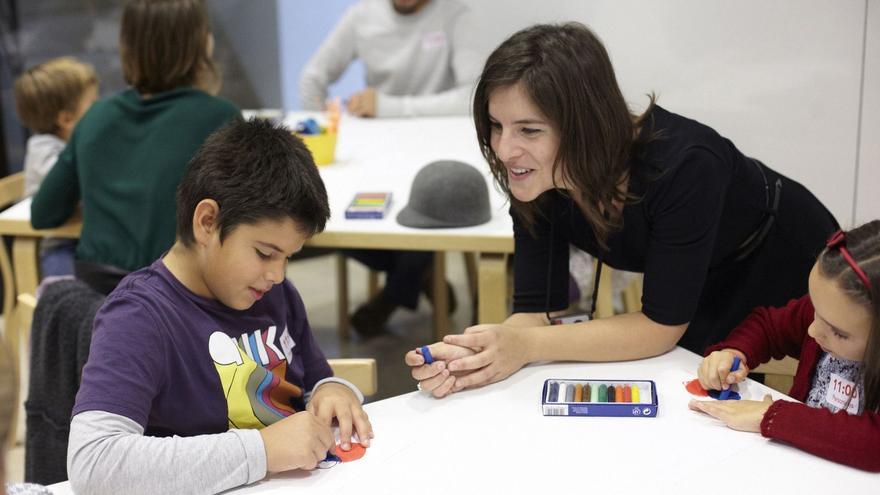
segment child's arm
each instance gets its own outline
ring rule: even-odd
[[[763,436],[785,442],[805,451],[830,460],[872,472],[880,472],[880,414],[873,412],[865,412],[860,415],[851,415],[844,411],[833,413],[827,409],[810,407],[804,404],[779,400],[773,403],[764,416],[760,426],[760,431]]]
[[[725,340],[706,349],[705,356],[715,351],[727,349],[738,349],[747,359],[746,366],[751,369],[772,359],[781,359],[787,355],[798,359],[808,329],[814,318],[814,310],[809,296],[804,296],[799,299],[793,300],[781,308],[764,307],[755,309],[742,323],[735,328]]]
[[[190,437],[143,437],[143,428],[136,422],[123,416],[102,411],[88,411],[75,415],[71,423],[67,467],[72,488],[77,493],[103,494],[214,493],[263,479],[267,471],[267,456],[258,430],[230,430],[223,433]]]
[[[689,405],[692,409],[704,412],[723,421],[736,430],[759,432],[765,437],[785,442],[802,450],[827,459],[857,468],[880,473],[880,414],[869,412],[858,415],[851,415],[844,411],[834,413],[823,407],[811,407],[801,403],[779,400],[772,402],[767,395],[764,401],[692,401]]]
[[[76,171],[75,158],[75,148],[76,130],[74,135],[62,152],[35,194],[31,207],[31,225],[37,229],[61,226],[73,214],[80,199],[79,179]]]

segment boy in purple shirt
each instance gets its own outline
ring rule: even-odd
[[[68,453],[68,475],[77,493],[214,493],[262,479],[269,472],[313,468],[335,447],[330,425],[335,417],[339,424],[341,449],[348,450],[354,432],[365,445],[373,435],[360,392],[348,382],[335,377],[312,335],[300,295],[284,275],[288,258],[298,252],[308,238],[323,230],[330,213],[325,188],[309,152],[287,129],[262,121],[235,121],[210,136],[195,155],[177,191],[177,242],[159,261],[124,278],[96,315],[91,349],[73,411]]]

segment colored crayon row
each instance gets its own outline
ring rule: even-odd
[[[637,385],[624,384],[610,385],[604,384],[551,382],[548,391],[547,402],[565,402],[569,403],[576,402],[635,403],[641,403],[641,392]]]

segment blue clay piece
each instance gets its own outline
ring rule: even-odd
[[[726,400],[741,400],[741,396],[738,392],[731,390]],[[709,390],[708,395],[712,398],[718,400],[723,400],[719,398],[721,392],[717,390]]]

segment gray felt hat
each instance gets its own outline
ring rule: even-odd
[[[444,228],[474,226],[488,222],[491,217],[488,188],[484,176],[475,168],[462,162],[446,160],[433,162],[426,165],[418,172],[413,181],[408,203],[397,215],[397,222],[405,226],[419,228]]]

